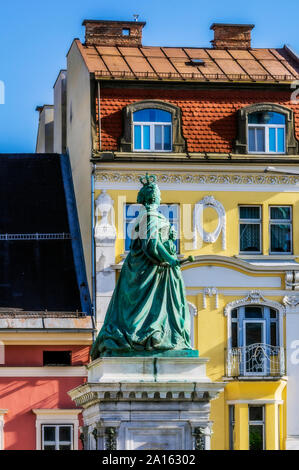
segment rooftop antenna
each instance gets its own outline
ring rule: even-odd
[[[137,22],[140,15],[138,14],[133,14],[133,15],[135,22]]]

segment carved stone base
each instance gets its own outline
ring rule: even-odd
[[[210,400],[216,397],[225,385],[221,383],[212,383],[205,373],[206,358],[180,358],[170,357],[162,358],[140,357],[98,358],[88,366],[88,382],[70,391],[69,394],[79,407],[84,408],[83,415],[84,423],[83,432],[85,449],[114,450],[177,450],[210,449],[211,424],[210,419]]]

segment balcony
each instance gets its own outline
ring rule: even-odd
[[[226,373],[228,377],[280,377],[285,375],[285,353],[283,347],[269,345],[261,343],[256,343],[244,347],[232,348],[227,351]]]

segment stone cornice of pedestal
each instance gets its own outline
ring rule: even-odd
[[[137,383],[104,383],[88,383],[80,386],[72,390],[68,393],[77,406],[85,408],[100,402],[123,402],[140,401],[169,402],[173,401],[178,402],[206,402],[217,397],[220,392],[224,389],[225,383],[219,382],[212,383],[202,382],[204,383],[190,382],[162,383],[155,382]]]
[[[123,357],[102,357],[92,362],[87,366],[88,372],[88,382],[95,383],[109,383],[120,382],[125,383],[154,382],[161,383],[184,382],[197,383],[212,382],[206,375],[206,364],[209,359],[198,357],[168,357],[164,356],[154,357]]]

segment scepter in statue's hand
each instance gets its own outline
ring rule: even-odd
[[[188,257],[181,260],[179,260],[179,264],[181,265],[188,262],[194,262],[195,260],[194,256],[191,255],[189,256]]]

